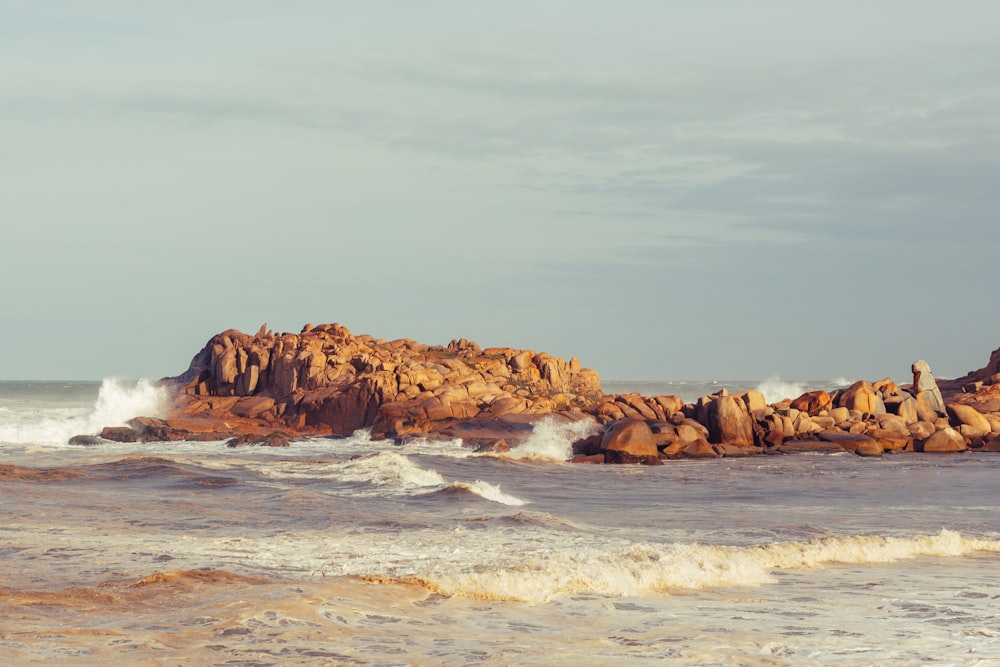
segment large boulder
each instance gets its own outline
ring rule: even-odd
[[[966,405],[951,403],[946,406],[951,426],[955,428],[965,437],[970,440],[982,438],[991,433],[992,429],[990,421],[973,407]]]
[[[754,421],[749,412],[747,403],[737,397],[724,395],[716,398],[708,405],[707,424],[710,442],[725,443],[746,447],[754,445]]]
[[[917,401],[921,405],[939,415],[945,415],[945,404],[941,393],[926,361],[917,359],[912,365],[913,381],[912,390]]]
[[[658,457],[658,451],[655,438],[649,426],[645,421],[636,419],[624,419],[615,422],[605,429],[601,442],[601,449],[604,450],[607,458],[616,462],[629,461],[630,459],[643,460],[649,457]]]
[[[877,415],[886,413],[886,409],[882,398],[871,384],[863,380],[859,380],[843,391],[839,399],[839,407],[844,407],[852,411],[856,411],[864,415]]]
[[[947,427],[943,429],[938,430],[919,446],[921,451],[929,453],[938,453],[961,452],[967,449],[966,441],[960,433],[953,428]]]
[[[832,403],[830,394],[823,390],[815,390],[802,394],[791,402],[790,407],[797,410],[804,412],[812,416],[830,408]]]

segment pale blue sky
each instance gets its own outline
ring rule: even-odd
[[[608,379],[882,378],[908,379],[910,362],[925,357],[937,375],[954,376],[983,365],[1000,342],[995,263],[1000,242],[1000,4],[993,2],[669,2],[29,2],[0,2],[0,216],[4,228],[0,276],[0,379],[99,379],[107,375],[156,377],[179,373],[210,336],[226,328],[298,331],[303,324],[338,321],[357,333],[443,344],[458,337],[576,357]]]

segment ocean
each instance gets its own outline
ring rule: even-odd
[[[669,462],[658,467],[565,464],[571,441],[593,426],[539,424],[529,441],[503,456],[478,454],[459,441],[394,444],[360,432],[349,438],[302,440],[286,448],[228,448],[218,441],[71,447],[67,438],[158,410],[162,398],[153,384],[107,380],[102,383],[0,382],[0,653],[4,664],[105,665],[628,665],[1000,665],[1000,454],[896,455],[871,460],[844,453]],[[603,383],[607,392],[675,393],[688,400],[725,386],[735,392],[761,383]],[[772,377],[773,391],[800,391],[821,383],[786,383]]]

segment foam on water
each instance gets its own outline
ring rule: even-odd
[[[420,584],[441,594],[483,599],[544,603],[559,597],[580,594],[642,597],[667,594],[674,590],[689,590],[719,587],[754,586],[773,582],[774,570],[816,568],[831,564],[881,564],[924,556],[941,557],[965,556],[977,552],[1000,552],[1000,540],[969,539],[954,531],[943,530],[938,534],[909,538],[877,536],[832,537],[808,542],[772,543],[749,547],[717,546],[694,544],[634,544],[612,548],[560,549],[552,552],[520,554],[514,563],[494,567],[442,568],[431,574],[401,577],[397,581]]]
[[[477,480],[472,483],[457,482],[451,487],[458,487],[469,491],[485,499],[505,505],[512,506],[522,506],[526,504],[526,501],[505,493],[500,489],[499,485],[492,484],[481,480]]]
[[[571,422],[560,421],[551,417],[547,417],[536,424],[526,441],[501,455],[504,458],[523,460],[556,461],[566,461],[572,457],[572,443],[596,433],[597,427],[593,420],[588,419]]]
[[[772,375],[762,382],[756,388],[757,391],[764,395],[765,401],[769,404],[775,403],[785,399],[794,399],[805,393],[806,387],[804,383],[790,382],[783,381],[778,375]]]
[[[445,485],[445,480],[438,472],[422,468],[403,455],[393,452],[382,451],[376,454],[348,461],[337,465],[341,468],[339,478],[345,481],[363,482],[376,486],[390,486],[408,490]]]
[[[163,413],[166,397],[166,389],[145,378],[134,383],[114,378],[106,378],[102,383],[95,404],[90,410],[69,408],[33,410],[29,411],[8,409],[0,426],[0,442],[20,444],[65,444],[73,435],[98,433],[103,427],[124,425],[128,420],[138,416],[159,416]]]

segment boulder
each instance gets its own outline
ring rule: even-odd
[[[828,392],[821,390],[807,392],[792,400],[790,407],[800,411],[805,412],[811,416],[816,415],[820,412],[831,408],[831,398]]]
[[[887,412],[898,416],[908,423],[912,423],[918,421],[919,417],[917,409],[917,402],[910,393],[902,392],[901,393],[884,400],[884,402]]]
[[[992,432],[992,425],[988,419],[971,406],[953,403],[949,403],[946,407],[951,426],[959,430],[968,439],[982,438]]]
[[[683,458],[694,459],[715,458],[719,458],[720,455],[716,448],[703,439],[699,439],[689,443],[681,450],[680,455]]]
[[[942,395],[926,361],[918,360],[912,364],[913,381],[912,390],[918,403],[940,415],[945,415],[945,407]]]
[[[918,451],[922,451],[928,453],[940,453],[961,452],[967,449],[966,441],[960,433],[952,428],[947,427],[937,431],[933,434],[925,441],[918,444]]]
[[[818,433],[817,438],[822,441],[831,443],[836,445],[843,451],[849,451],[854,452],[859,447],[863,445],[871,445],[876,444],[876,441],[868,435],[860,434],[847,433],[835,430],[826,430]]]
[[[747,404],[738,398],[724,395],[713,400],[708,406],[707,426],[709,431],[709,441],[717,443],[727,443],[739,446],[754,446],[754,422],[748,411]]]
[[[611,458],[618,458],[622,454],[635,458],[655,457],[659,454],[653,434],[646,422],[642,420],[632,419],[625,419],[615,422],[605,429],[601,442],[601,448],[606,454],[612,451]]]
[[[839,399],[839,407],[844,407],[852,411],[857,411],[865,415],[873,415],[884,414],[886,410],[883,400],[873,386],[865,381],[859,380],[843,391]]]
[[[103,444],[107,444],[108,441],[98,436],[88,435],[75,435],[68,440],[68,445],[81,446],[94,446]]]
[[[874,442],[862,443],[855,449],[854,453],[863,457],[881,457],[884,452],[882,445],[873,441]]]

